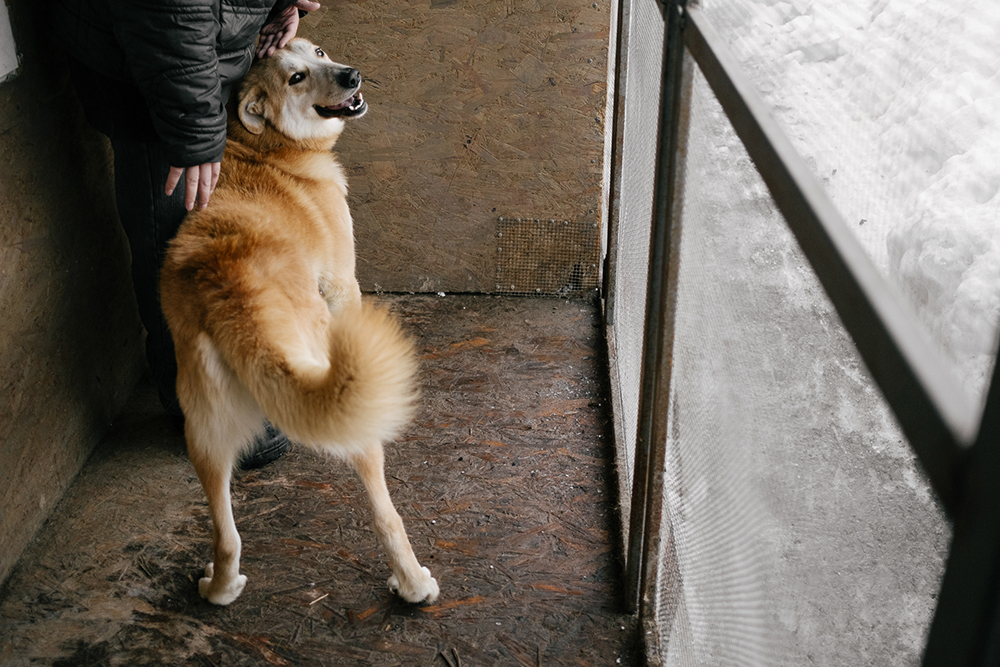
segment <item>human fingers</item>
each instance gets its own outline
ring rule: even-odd
[[[188,211],[192,211],[198,194],[200,175],[200,166],[194,166],[187,168],[185,174],[185,206]]]
[[[256,58],[259,59],[266,57],[267,53],[268,44],[268,40],[262,38],[259,43],[255,55]]]
[[[298,15],[295,7],[290,7],[261,29],[258,47],[256,54],[258,58],[263,58],[271,55],[279,48],[289,41],[285,36],[289,28],[289,23],[294,20],[296,26],[298,21]]]
[[[199,207],[203,209],[207,207],[211,195],[214,188],[213,181],[213,163],[205,163],[198,166],[198,183],[197,200]]]
[[[219,177],[221,169],[221,162],[215,162],[211,164],[212,173],[211,182],[211,191],[213,192],[216,187]]]
[[[257,52],[257,58],[265,58],[276,50],[276,44],[280,36],[280,34],[276,28],[271,27],[266,32],[262,30]]]
[[[285,33],[277,33],[269,43],[262,57],[267,57],[271,55],[283,45],[281,42],[282,36]]]
[[[299,20],[298,13],[293,9],[287,21],[285,30],[278,41],[277,48],[282,48],[296,36]]]
[[[321,6],[319,2],[317,2],[310,0],[299,0],[294,4],[297,9],[309,12],[318,10]]]
[[[165,194],[169,196],[172,195],[184,172],[184,169],[175,167],[170,167],[165,186]]]

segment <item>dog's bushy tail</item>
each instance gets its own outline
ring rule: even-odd
[[[395,318],[385,309],[366,303],[345,309],[332,318],[326,332],[328,367],[307,355],[298,356],[273,349],[265,341],[223,354],[269,419],[295,441],[325,449],[365,447],[375,441],[384,441],[394,438],[412,420],[417,398],[416,378],[417,364],[413,347]]]

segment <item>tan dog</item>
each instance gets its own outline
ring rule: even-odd
[[[200,594],[215,604],[228,605],[241,594],[247,578],[239,573],[241,542],[234,521],[229,492],[233,464],[268,418],[296,442],[348,460],[362,478],[373,506],[374,526],[393,566],[388,586],[409,602],[437,599],[438,583],[416,560],[401,521],[389,497],[383,473],[383,442],[396,436],[414,412],[416,360],[411,346],[389,314],[363,303],[356,278],[352,223],[346,199],[346,179],[331,150],[348,118],[361,116],[368,109],[359,92],[358,71],[332,62],[319,47],[298,38],[251,69],[238,92],[236,114],[230,113],[228,140],[219,181],[208,208],[189,214],[172,244],[161,275],[162,305],[176,345],[179,399],[185,415],[188,450],[207,497],[214,528],[213,559],[199,583]]]

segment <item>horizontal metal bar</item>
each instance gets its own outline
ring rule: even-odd
[[[832,301],[842,321],[917,454],[947,512],[954,517],[959,495],[958,481],[965,449],[971,445],[978,430],[978,412],[924,332],[903,308],[814,175],[781,130],[764,103],[701,11],[690,6],[686,9],[685,42],[769,188],[773,198]]]

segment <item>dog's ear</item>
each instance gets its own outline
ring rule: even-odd
[[[244,91],[243,90],[238,108],[238,113],[240,121],[247,130],[253,134],[258,135],[264,131],[265,125],[264,109],[265,95],[262,89],[258,86],[254,86]]]

